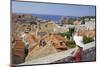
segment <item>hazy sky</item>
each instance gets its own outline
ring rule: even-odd
[[[43,14],[58,15],[73,16],[95,16],[95,6],[87,6],[75,5],[71,5],[57,4],[51,4],[41,3],[27,2],[12,2],[12,12],[15,13],[19,13],[34,14]]]

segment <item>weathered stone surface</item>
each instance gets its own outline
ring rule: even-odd
[[[83,52],[82,61],[81,59],[82,62],[89,61],[87,62],[91,61],[89,62],[97,60],[96,59],[96,51],[95,47],[90,48],[88,49]],[[64,58],[60,60],[59,60],[52,63],[64,63],[67,62],[65,63],[70,62],[75,62],[75,58],[73,57],[68,57]]]
[[[96,51],[95,47],[93,47],[89,49],[84,51],[83,53],[82,60],[83,61],[95,61],[96,59]]]
[[[51,54],[57,53],[56,49],[51,45],[47,45],[45,46],[38,49],[40,50],[32,50],[28,55],[25,60],[26,61],[30,61],[34,59],[36,59],[47,56]]]

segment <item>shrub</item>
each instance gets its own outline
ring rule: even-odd
[[[65,32],[63,33],[59,33],[59,35],[61,35],[63,37],[68,36],[66,37],[70,39],[71,33],[69,32]]]
[[[84,36],[83,38],[83,42],[84,44],[89,43],[95,40],[93,38]]]
[[[70,48],[75,48],[76,46],[75,41],[68,41],[66,45],[67,46]]]

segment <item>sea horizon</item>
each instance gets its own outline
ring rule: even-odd
[[[44,14],[28,14],[36,17],[37,17],[43,20],[50,20],[60,23],[61,21],[61,17],[73,18],[80,19],[81,17],[85,17],[83,16],[68,16],[60,15],[56,15]],[[12,13],[15,14],[23,14],[25,13]],[[26,16],[27,14],[25,12]]]

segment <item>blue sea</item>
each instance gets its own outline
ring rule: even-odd
[[[32,15],[42,19],[45,20],[52,20],[58,22],[56,23],[60,23],[61,19],[62,16],[60,15],[52,15],[40,14],[32,14]],[[77,18],[78,19],[80,17],[72,16],[67,16],[65,17],[73,18]]]
[[[45,20],[51,20],[59,22],[61,20],[61,16],[57,15],[49,15],[37,14],[32,14],[32,15],[42,19]]]

